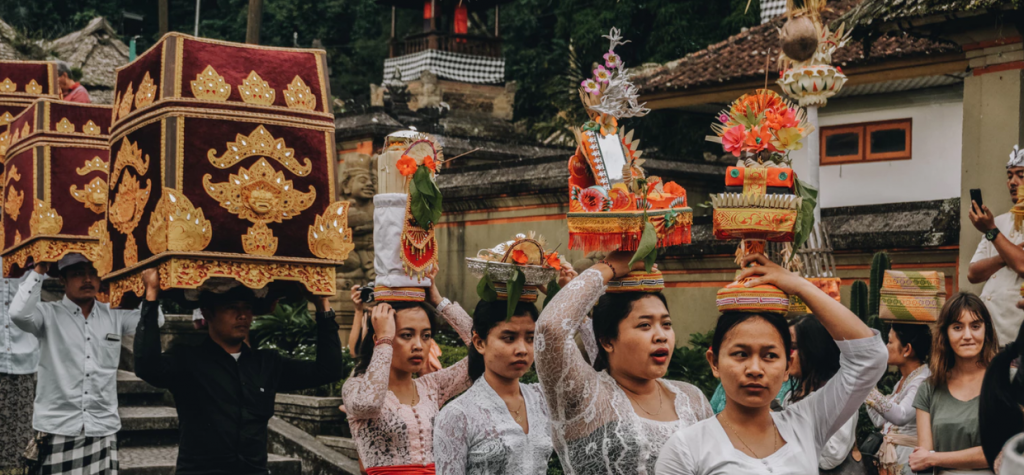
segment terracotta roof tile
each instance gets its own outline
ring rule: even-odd
[[[786,17],[779,17],[767,23],[753,27],[705,49],[660,66],[641,69],[634,74],[634,80],[644,94],[714,85],[729,82],[764,78],[767,67],[769,80],[773,82],[778,79],[779,31]],[[853,40],[833,55],[833,63],[841,67],[860,66],[897,58],[960,52],[959,45],[914,37],[902,32],[890,32],[871,40],[869,53],[865,55],[864,42]],[[829,22],[848,10],[862,0],[844,0],[831,5],[832,10],[824,13],[824,19]]]

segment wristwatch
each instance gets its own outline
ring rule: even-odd
[[[985,233],[984,238],[990,242],[993,242],[997,237],[1000,233],[1000,231],[998,227],[992,229]]]

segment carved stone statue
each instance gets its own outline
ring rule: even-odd
[[[373,240],[373,218],[374,210],[373,197],[376,191],[376,157],[364,154],[348,154],[338,174],[338,191],[340,200],[346,200],[351,203],[348,216],[348,222],[353,231],[354,250],[338,271],[337,282],[340,297],[343,302],[348,301],[348,290],[354,285],[363,285],[375,279]]]

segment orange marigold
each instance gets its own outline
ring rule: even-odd
[[[398,169],[403,176],[409,176],[413,175],[416,171],[417,167],[416,161],[412,157],[407,155],[403,155],[397,163],[396,165]]]
[[[423,166],[424,165],[434,173],[438,172],[437,171],[437,165],[433,158],[429,155],[424,158]]]
[[[545,257],[547,264],[551,267],[557,270],[561,270],[562,268],[561,261],[559,256],[557,252],[552,252]]]
[[[512,259],[516,264],[525,265],[528,261],[528,257],[524,251],[518,249],[514,249],[511,255]]]

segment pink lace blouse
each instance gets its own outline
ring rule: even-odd
[[[375,348],[366,373],[349,378],[344,384],[342,394],[354,440],[364,468],[406,465],[427,465],[434,463],[433,450],[433,422],[441,407],[445,402],[469,388],[472,383],[468,375],[468,361],[464,359],[453,366],[414,379],[419,399],[415,406],[402,404],[388,388],[393,350],[392,345],[380,345]],[[471,344],[472,318],[456,303],[451,303],[441,313],[467,345]]]

